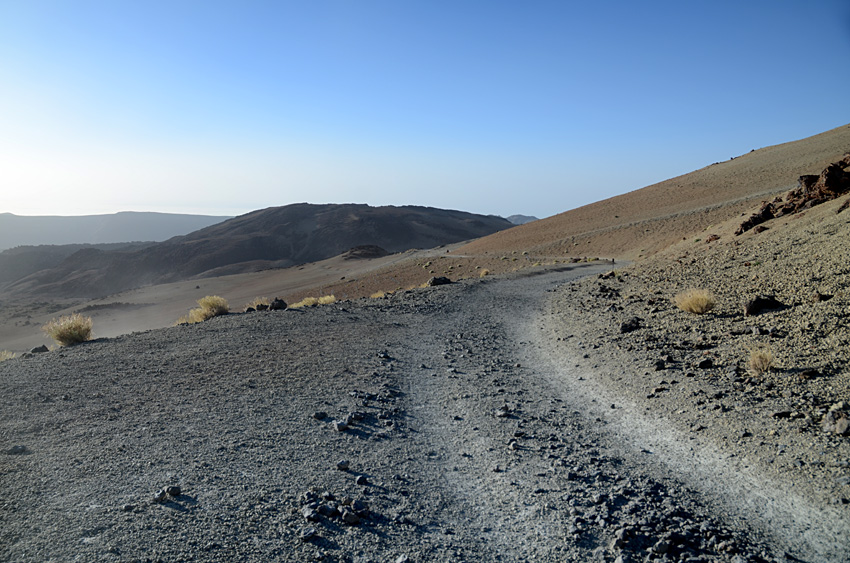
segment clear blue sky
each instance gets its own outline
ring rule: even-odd
[[[0,0],[0,212],[73,215],[131,210],[231,214],[302,201],[424,205],[503,215],[517,213],[546,216],[648,185],[758,148],[806,137],[850,122],[850,3],[845,0],[613,2],[463,0],[322,1],[86,1]]]

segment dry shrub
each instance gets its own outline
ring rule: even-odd
[[[378,291],[370,295],[370,298],[374,299],[378,299],[383,298],[388,294],[383,291]]]
[[[483,278],[491,273],[490,272],[489,270],[485,268],[486,269],[481,269],[479,273],[479,277],[482,278]]]
[[[318,305],[319,299],[315,297],[306,297],[300,301],[289,306],[290,309],[308,307],[312,307]]]
[[[753,375],[761,375],[770,371],[773,366],[775,358],[774,354],[769,346],[760,346],[750,350],[750,355],[748,361],[748,371]]]
[[[12,352],[6,350],[2,350],[4,351],[0,351],[0,362],[15,358],[16,354]]]
[[[84,317],[78,313],[68,316],[64,316],[57,319],[53,319],[42,328],[43,331],[61,346],[67,346],[87,341],[92,338],[92,321],[91,317]]]
[[[716,301],[712,294],[707,290],[703,289],[690,289],[686,291],[678,294],[674,298],[674,302],[678,308],[686,312],[696,314],[703,314],[713,309],[716,305]]]
[[[320,297],[319,296],[318,303],[320,305],[324,305],[331,304],[337,301],[335,295],[331,294],[332,295],[327,295]]]
[[[229,313],[229,306],[227,302],[224,298],[217,296],[205,296],[197,301],[200,307],[190,310],[187,315],[178,319],[177,324],[192,324],[202,322],[216,316],[224,315]]]

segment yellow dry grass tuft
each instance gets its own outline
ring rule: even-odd
[[[318,298],[318,304],[320,305],[324,305],[331,304],[337,301],[335,295],[331,294],[332,295],[326,295]]]
[[[16,358],[16,354],[7,350],[2,350],[4,351],[0,351],[0,362]]]
[[[751,349],[748,361],[748,371],[753,375],[761,375],[770,371],[774,364],[775,357],[770,347],[765,345]]]
[[[306,297],[299,302],[289,305],[289,309],[294,309],[306,307],[312,307],[318,305],[319,299],[315,297]]]
[[[379,299],[383,298],[389,294],[383,291],[378,291],[370,295],[370,298],[375,299]]]
[[[92,338],[92,321],[91,317],[84,317],[78,313],[68,316],[64,316],[57,319],[53,319],[41,329],[61,346],[67,346],[87,341]]]
[[[224,298],[217,296],[205,296],[197,301],[199,306],[198,308],[191,309],[187,315],[178,319],[177,324],[192,324],[202,322],[214,317],[224,315],[229,313],[229,306],[227,302]]]
[[[489,270],[485,268],[480,270],[479,275],[480,278],[484,278],[486,276],[490,274],[490,270]]]
[[[678,294],[674,298],[674,302],[678,308],[686,312],[694,314],[702,314],[706,313],[714,308],[716,304],[716,300],[708,290],[702,289],[690,289]]]

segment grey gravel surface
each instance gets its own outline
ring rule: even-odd
[[[681,458],[643,438],[657,419],[653,411],[635,407],[634,393],[607,386],[604,374],[563,346],[553,306],[558,287],[580,276],[608,271],[604,265],[584,265],[398,293],[388,298],[339,303],[311,309],[228,315],[202,323],[106,339],[0,363],[0,559],[7,561],[295,561],[385,562],[424,561],[839,561],[848,553],[846,540],[815,528],[802,540],[786,515],[766,519],[757,506],[728,497],[740,481],[754,498],[786,483],[764,479],[760,463],[752,463],[747,476],[718,461],[719,472],[694,473],[694,455],[718,456],[720,446],[694,441],[671,425],[660,425],[665,444],[681,444]]]

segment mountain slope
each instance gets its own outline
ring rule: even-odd
[[[140,250],[115,252],[106,252],[91,248],[82,250],[70,256],[58,266],[23,278],[8,286],[10,292],[71,297],[93,297],[154,283],[164,283],[193,277],[239,273],[274,267],[285,267],[332,257],[356,246],[375,245],[394,253],[416,247],[427,248],[481,237],[513,226],[509,221],[499,217],[422,207],[374,207],[358,204],[296,204],[259,210]]]
[[[759,203],[796,187],[796,179],[803,174],[819,174],[829,163],[839,160],[850,148],[850,124],[808,138],[760,149],[721,163],[716,163],[696,171],[618,196],[591,204],[475,241],[459,250],[462,254],[504,253],[519,250],[546,256],[604,256],[630,259],[649,255],[687,236],[702,232],[706,228],[741,214]]]

